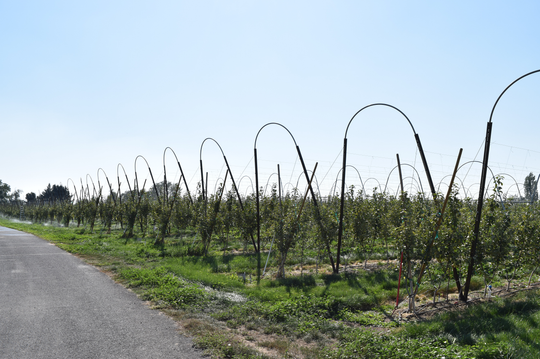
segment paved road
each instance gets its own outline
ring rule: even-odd
[[[173,321],[158,311],[149,309],[131,292],[112,281],[109,277],[55,246],[32,235],[0,226],[0,358],[26,359],[52,358],[127,358],[131,359],[168,358],[202,358],[201,352],[194,349],[191,340],[178,334]]]

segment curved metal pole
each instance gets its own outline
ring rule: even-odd
[[[362,190],[365,197],[365,188],[364,183],[362,180],[360,173],[356,167],[352,165],[347,165],[347,167],[351,167],[355,170],[358,175],[360,181],[362,185]],[[336,180],[335,180],[333,185],[331,188],[330,196],[331,195],[333,195],[338,181],[339,174],[340,174],[342,170],[340,167],[340,169],[336,175]]]
[[[254,189],[252,179],[247,175],[245,175],[241,177],[238,183],[239,188],[238,189],[240,190],[242,180],[245,178],[248,178],[250,180],[251,184],[251,189],[253,193],[254,191]],[[247,187],[246,190],[247,192]]]
[[[470,195],[471,194],[472,196],[472,193],[470,189],[472,187],[476,185],[478,185],[479,187],[480,183],[474,183],[470,185],[469,186],[467,189]]]
[[[117,166],[117,174],[118,188],[118,192],[119,204],[121,204],[121,200],[122,196],[121,191],[121,183],[119,177],[119,167],[121,167],[124,173],[129,190],[131,196],[133,197],[134,195],[133,191],[131,188],[131,186],[124,167],[120,162]]]
[[[221,152],[226,165],[228,171],[231,177],[231,180],[235,189],[235,191],[237,195],[241,209],[243,210],[243,204],[241,198],[241,196],[237,188],[236,182],[235,182],[233,174],[227,159],[222,148],[216,140],[212,138],[206,138],[202,143],[200,149],[200,158],[201,174],[201,178],[203,181],[202,172],[203,174],[202,155],[202,151],[204,143],[208,140],[212,141],[217,145]],[[204,192],[204,182],[202,182],[202,187]],[[203,192],[203,196],[204,198],[204,194]]]
[[[467,164],[472,163],[477,163],[482,164],[482,162],[474,160],[463,163],[460,167],[459,165],[458,171]],[[486,166],[487,170],[489,170],[492,176],[492,179],[495,179],[495,177],[494,173],[490,167],[488,166]],[[503,203],[502,198],[500,198],[501,204]],[[486,193],[485,191],[484,196],[486,195],[487,191],[486,189]],[[488,186],[489,188],[489,183]]]
[[[419,174],[415,167],[409,164],[403,163],[399,164],[402,166],[408,166],[412,168],[416,173],[418,177],[419,181],[420,189],[424,192],[422,184],[420,178]],[[390,172],[387,178],[387,180],[385,184],[385,188],[384,192],[386,192],[387,184],[388,186],[389,179],[392,173],[396,168],[397,170],[399,166],[395,166]],[[414,177],[406,177],[409,178],[413,178],[414,180]]]
[[[159,193],[150,167],[147,161],[144,156],[140,155],[138,155],[135,159],[134,163],[135,179],[137,193],[138,197],[140,194],[138,182],[137,171],[136,167],[137,161],[138,158],[142,158],[146,163],[153,183],[154,189],[155,192],[158,200],[159,205],[161,206],[161,201],[159,197]]]
[[[418,194],[420,189],[422,194],[423,194],[423,189],[421,184],[417,179],[412,176],[406,176],[408,177],[404,177],[403,179],[404,183],[406,179],[410,179],[412,180],[410,184],[409,182],[409,185],[412,189],[413,185],[415,189]],[[404,189],[406,186],[408,185],[404,185]],[[413,183],[414,182],[416,183]]]
[[[88,194],[90,200],[90,193],[88,183],[88,178],[89,176],[92,183],[93,187],[93,192],[94,196],[97,196],[97,194],[94,182],[92,178],[89,174],[87,174],[85,179],[88,193]]]
[[[482,164],[482,162],[481,161],[473,160],[472,161],[468,161],[464,163],[458,167],[457,172],[459,172],[464,166],[468,164],[475,163]],[[470,185],[467,189],[467,190],[466,192],[462,180],[457,177],[455,177],[459,179],[465,192],[465,196],[466,195],[468,190],[470,196],[471,193],[469,188],[476,184],[474,184]],[[492,178],[495,178],[495,176],[493,172],[489,166],[486,166],[492,175]],[[447,177],[450,175],[448,175],[442,178],[441,181],[441,183],[443,179]],[[502,200],[501,198],[501,202],[502,204]]]
[[[521,192],[520,192],[518,183],[515,178],[511,175],[507,173],[500,173],[497,175],[502,175],[507,176],[514,180],[515,183],[518,190],[518,193],[521,198]]]
[[[202,151],[204,143],[208,140],[212,141],[217,145],[221,152],[225,162],[228,172],[230,175],[233,186],[237,195],[237,199],[238,199],[241,210],[244,211],[244,208],[241,196],[236,184],[233,174],[223,150],[219,144],[215,139],[209,137],[204,140],[201,144],[200,151],[200,158],[201,180],[201,184],[203,199],[206,199],[206,196],[204,192],[205,185],[204,184],[202,156]],[[252,241],[253,246],[254,245],[256,252],[258,252],[260,247],[256,246],[254,239],[250,233]]]
[[[468,164],[473,163],[483,164],[483,162],[475,160],[471,160],[471,161],[466,162],[459,166],[458,171],[462,169],[461,168]],[[487,166],[487,169],[491,172],[492,176],[493,177],[494,177],[494,173],[493,172],[489,166]]]
[[[444,179],[440,179],[442,180],[438,183],[437,191],[440,192],[440,188],[441,184],[443,184],[447,186],[449,186],[449,184],[445,182],[443,182],[445,178],[449,177],[449,175],[446,176],[442,178]]]
[[[444,184],[448,186],[448,184],[443,182],[445,178],[453,176],[451,175],[445,175],[440,181],[437,187],[437,192],[440,192],[440,188],[441,184]],[[458,177],[456,176],[455,178],[461,182],[461,185],[464,192],[465,197],[468,197],[467,190],[464,186],[464,184],[462,180]]]
[[[487,196],[487,192],[492,181],[495,182],[495,177],[492,177],[487,183],[486,188],[484,196]],[[504,206],[504,202],[502,197],[500,193],[502,192],[498,192],[500,200],[501,206],[502,204],[502,209],[505,210]]]
[[[164,201],[166,205],[168,201],[168,185],[166,171],[165,156],[166,152],[169,147],[167,147],[164,149],[163,156],[163,161],[162,159],[163,164],[164,178],[163,182],[164,190]],[[180,178],[180,182],[182,179],[183,178]]]
[[[509,195],[510,189],[514,186],[516,186],[518,190],[518,193],[520,197],[520,203],[521,201],[521,197],[522,199],[519,188],[519,184],[517,183],[510,185],[507,190],[505,194],[505,198],[508,198],[508,193]]]
[[[467,302],[470,284],[474,268],[474,259],[476,255],[476,248],[478,243],[482,208],[483,206],[485,184],[486,182],[486,174],[489,157],[492,127],[492,120],[495,109],[499,101],[509,88],[522,79],[533,74],[540,72],[540,69],[528,73],[518,78],[505,88],[503,92],[499,95],[491,111],[490,117],[487,126],[484,151],[483,164],[481,176],[479,197],[478,199],[473,238],[471,246],[470,257],[463,297],[459,299]]]
[[[263,198],[266,194],[267,188],[269,184],[270,180],[274,175],[278,176],[278,172],[275,172],[273,173],[269,176],[263,193]],[[279,181],[279,177],[278,177],[278,181]]]
[[[114,191],[113,193],[112,187],[107,175],[103,169],[101,168],[100,167],[97,171],[98,186],[100,189],[100,193],[102,188],[100,182],[99,175],[99,171],[101,170],[105,176],[109,187],[111,196],[112,196],[113,200],[115,203],[116,205],[116,200],[114,196]]]
[[[255,176],[255,184],[256,200],[257,222],[257,243],[255,247],[257,253],[260,253],[260,209],[259,188],[258,167],[257,142],[259,135],[263,129],[270,125],[276,125],[281,127],[287,131],[292,139],[296,147],[298,147],[295,139],[291,132],[283,125],[276,122],[271,122],[262,126],[257,133],[254,142],[254,154]]]
[[[193,200],[190,193],[186,178],[183,171],[179,160],[175,152],[172,148],[168,147],[166,147],[163,154],[163,160],[165,184],[165,190],[167,194],[166,168],[165,165],[165,154],[168,148],[172,153],[173,153],[176,159],[179,168],[181,173],[181,177],[183,178],[187,193],[191,204],[193,204]]]
[[[346,165],[347,143],[347,136],[348,130],[352,122],[358,114],[369,107],[378,106],[383,106],[391,108],[397,111],[405,117],[412,129],[416,140],[417,146],[421,156],[433,197],[436,198],[436,195],[432,179],[419,136],[416,132],[409,118],[400,110],[398,108],[388,104],[382,103],[373,103],[362,108],[353,115],[346,128],[344,139],[343,153],[342,178],[342,184],[341,197],[340,212],[338,236],[338,247],[336,272],[339,272],[339,263],[343,229],[344,201]]]
[[[419,187],[414,183],[412,182],[408,184],[404,184],[405,192],[408,187],[411,191],[412,194],[413,189],[414,191],[415,189],[416,193],[420,193],[419,191]],[[413,178],[410,176],[406,177],[404,177],[404,180],[408,178]],[[399,190],[399,187],[398,188]]]
[[[224,185],[225,182],[223,177],[218,177],[217,181],[216,182],[214,187],[214,191],[213,193],[217,194],[217,188],[219,184],[219,181],[222,180]],[[223,192],[225,189],[226,188],[223,188]],[[227,173],[226,171],[226,175],[227,177]]]
[[[287,182],[283,187],[283,194],[286,195],[289,193],[291,193],[287,190],[287,186],[288,186],[294,190],[298,188],[295,188],[294,184],[290,182]]]
[[[467,188],[465,188],[465,186],[460,178],[456,176],[456,177],[461,183],[461,187],[462,187],[464,192],[466,197],[468,191],[470,196],[471,193],[469,189],[469,188],[475,185],[477,183],[474,183]],[[470,163],[477,163],[482,164],[482,162],[480,161],[468,161],[459,166],[458,171],[462,169],[461,168]],[[443,177],[439,183],[439,187],[438,185],[437,190],[438,192],[442,182],[446,177],[450,177],[452,175],[447,175]],[[492,179],[496,177],[492,170],[488,165],[487,168],[491,174]],[[517,183],[516,179],[510,175],[506,173],[499,173],[501,174],[505,174],[509,176]],[[521,193],[519,191],[519,186],[518,188],[518,194],[519,192],[521,197]],[[484,196],[486,195],[487,191],[487,189],[485,194],[484,192]],[[489,188],[489,184],[488,182],[488,186]],[[502,200],[501,198],[501,202],[502,204]]]
[[[344,164],[346,157],[346,143],[348,130],[352,122],[359,113],[366,109],[370,107],[377,106],[383,106],[391,108],[399,112],[406,119],[410,126],[414,134],[415,138],[421,157],[428,181],[433,195],[436,195],[433,183],[427,162],[421,143],[419,136],[415,130],[413,125],[409,118],[401,110],[394,106],[384,103],[373,103],[362,108],[355,113],[347,125],[344,138],[345,142],[344,147]]]
[[[382,187],[379,181],[377,181],[379,180],[373,177],[371,177],[365,180],[367,181],[363,182],[366,184],[368,181],[373,180],[377,182],[378,186],[377,189],[378,187],[381,191],[382,189]],[[384,191],[381,193],[385,193]]]
[[[319,187],[318,180],[316,176],[317,175],[314,175],[314,179],[316,183],[317,187],[317,190],[319,197],[321,196]],[[303,174],[301,173],[298,177],[296,186],[298,189],[300,178],[301,178]],[[312,170],[308,170],[308,172],[313,173],[313,171]]]
[[[200,161],[201,179],[201,183],[203,199],[206,199],[207,194],[205,194],[205,189],[204,174],[202,158],[202,153],[203,147],[206,141],[209,140],[213,141],[218,147],[219,148],[221,152],[223,157],[225,158],[224,152],[218,142],[214,139],[209,137],[209,138],[204,139],[200,147]],[[227,169],[230,170],[228,164],[227,165]]]
[[[66,187],[71,179],[71,183],[72,182],[74,188],[74,192],[77,199],[77,202],[79,202],[79,198],[77,192],[76,187],[73,180],[70,178],[69,177],[66,183]]]
[[[82,180],[82,176],[80,179],[81,183],[81,197],[85,196],[84,197],[83,199],[86,199],[86,193],[84,189],[84,184]],[[89,196],[89,191],[88,193],[88,198]]]
[[[302,167],[305,176],[308,183],[311,183],[303,158],[301,151],[294,137],[290,131],[283,125],[279,123],[275,122],[271,122],[262,126],[257,133],[254,142],[254,157],[255,169],[256,191],[257,220],[257,232],[258,252],[260,255],[260,211],[259,194],[258,169],[257,144],[258,137],[262,130],[268,126],[273,125],[279,126],[287,131],[292,139],[295,145]],[[309,188],[312,198],[315,209],[315,211],[319,211],[318,202],[316,197],[312,186],[310,184]],[[330,261],[334,272],[336,272],[336,268],[332,256],[328,240],[326,240],[326,245]],[[321,221],[319,221],[319,225],[321,229],[321,231],[326,232]],[[327,238],[326,233],[323,237]]]

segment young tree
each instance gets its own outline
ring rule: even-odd
[[[496,177],[495,184],[492,195],[488,198],[484,207],[484,219],[481,224],[480,231],[480,240],[477,254],[479,271],[483,275],[486,286],[490,283],[500,270],[504,270],[505,266],[512,265],[513,250],[512,246],[513,240],[509,241],[512,237],[511,219],[507,209],[498,200],[502,191],[502,178]]]
[[[444,220],[440,228],[434,247],[434,256],[446,272],[447,280],[447,294],[451,276],[453,276],[459,295],[460,300],[463,300],[461,279],[466,272],[468,243],[474,223],[474,212],[471,198],[466,198],[463,200],[458,199],[459,189],[455,183],[448,199]]]

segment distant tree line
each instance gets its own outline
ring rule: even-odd
[[[66,186],[60,185],[52,185],[49,183],[45,190],[38,196],[33,192],[27,193],[25,197],[27,202],[30,203],[37,201],[45,202],[64,201],[71,200],[71,195],[69,190]]]
[[[5,183],[1,180],[0,181],[0,203],[7,203],[12,201],[17,200],[20,198],[20,190],[11,191],[11,187],[9,184]]]

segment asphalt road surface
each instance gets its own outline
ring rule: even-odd
[[[174,321],[157,311],[150,309],[131,292],[112,281],[108,276],[48,242],[26,233],[0,226],[0,358],[18,359],[63,358],[124,358],[128,359],[171,358],[203,358],[202,353],[194,348],[191,340],[177,333]]]

